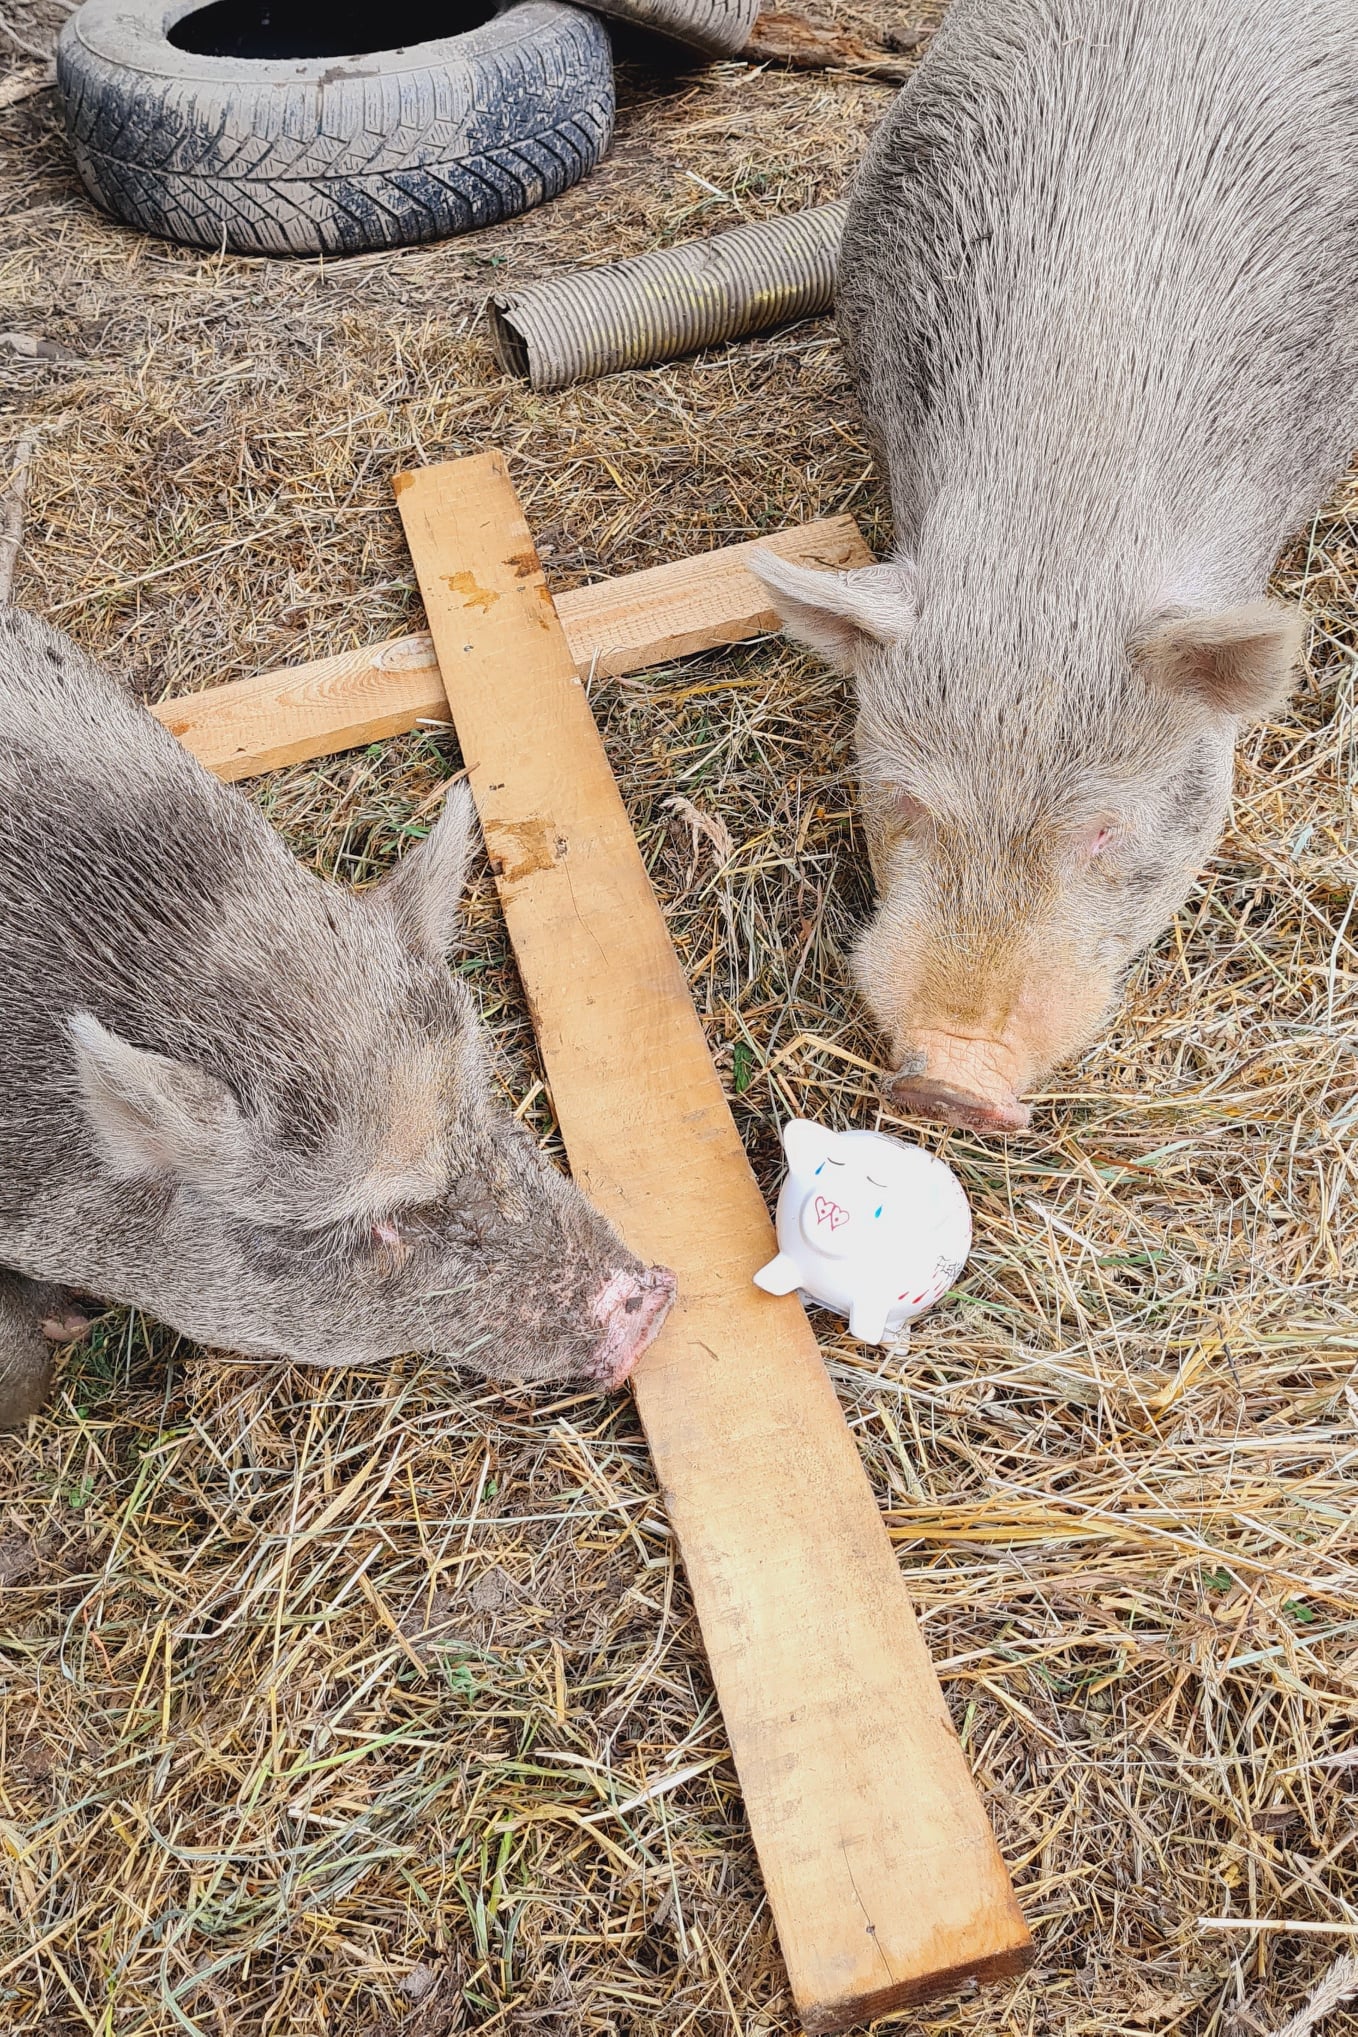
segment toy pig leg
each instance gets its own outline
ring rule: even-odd
[[[888,1294],[870,1293],[853,1301],[849,1318],[849,1328],[851,1336],[871,1344],[882,1344],[886,1342],[886,1323],[892,1297]]]
[[[763,1290],[773,1295],[785,1295],[794,1291],[801,1285],[802,1274],[797,1262],[787,1254],[780,1251],[775,1258],[753,1275],[754,1283]]]

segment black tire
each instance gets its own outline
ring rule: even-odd
[[[608,33],[594,16],[554,0],[523,0],[467,32],[369,55],[280,59],[192,54],[168,40],[200,0],[86,0],[61,31],[57,61],[67,129],[80,177],[95,202],[122,221],[178,242],[248,254],[345,254],[451,236],[513,216],[567,189],[599,161],[611,137],[615,105]],[[378,2],[373,24],[395,17]]]

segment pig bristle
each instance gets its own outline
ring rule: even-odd
[[[757,1171],[772,1192],[786,1117],[890,1129],[947,1156],[972,1199],[977,1245],[960,1296],[920,1320],[905,1355],[867,1354],[824,1316],[821,1343],[1040,1949],[1030,1976],[883,2020],[880,2037],[1254,2037],[1281,2028],[1350,1938],[1200,1929],[1212,1915],[1338,1924],[1358,1913],[1354,1812],[1358,1543],[1353,1522],[1355,839],[1358,480],[1350,477],[1276,571],[1272,591],[1311,613],[1308,668],[1293,704],[1244,740],[1231,831],[1173,927],[1134,971],[1116,1022],[1038,1102],[1033,1133],[1000,1144],[880,1118],[881,1044],[851,992],[844,953],[871,897],[847,774],[852,725],[843,682],[777,640],[592,687],[592,699]],[[5,1922],[0,2027],[23,2037],[798,2037],[769,1911],[682,1568],[629,1401],[500,1392],[411,1363],[343,1375],[251,1365],[193,1352],[141,1315],[113,1312],[58,1359],[58,1394],[31,1431],[0,1443]],[[390,474],[501,445],[554,588],[639,568],[849,508],[881,557],[892,530],[831,327],[822,323],[545,399],[502,377],[478,321],[492,280],[604,260],[836,197],[891,94],[861,79],[723,64],[664,82],[628,63],[614,156],[573,194],[466,240],[331,263],[238,261],[134,236],[91,211],[74,187],[50,94],[0,113],[0,328],[58,340],[65,363],[0,354],[0,488],[13,439],[39,426],[15,594],[159,698],[401,633],[420,622]],[[307,864],[348,883],[375,880],[429,823],[458,755],[434,728],[257,781],[249,794]],[[475,861],[459,970],[495,1034],[497,1090],[558,1158],[561,1148],[489,872]],[[838,11],[869,30],[935,21],[942,8],[860,0]],[[15,0],[4,15],[31,42],[63,18],[53,0]],[[730,830],[730,859],[667,802],[679,795]],[[1323,2037],[1354,2037],[1341,2005]]]

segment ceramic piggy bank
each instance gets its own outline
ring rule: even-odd
[[[807,1121],[791,1120],[781,1134],[789,1169],[776,1208],[778,1255],[754,1276],[757,1286],[778,1296],[799,1289],[809,1298],[848,1316],[851,1335],[870,1343],[888,1343],[951,1287],[969,1255],[972,1231],[969,1207],[961,1186],[947,1165],[927,1152],[885,1134],[859,1130],[833,1132]]]

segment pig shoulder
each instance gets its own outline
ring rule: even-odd
[[[0,867],[12,873],[0,907],[8,930],[16,931],[38,912],[54,936],[66,919],[90,922],[96,913],[143,901],[225,897],[244,884],[263,882],[270,891],[297,889],[303,875],[277,836],[242,794],[215,781],[116,678],[40,618],[0,609],[0,756],[10,795],[0,816]],[[67,892],[54,888],[59,870],[73,879]]]
[[[934,497],[952,485],[982,502],[1032,486],[1050,495],[1066,473],[1087,500],[1101,481],[1125,497],[1129,471],[1184,523],[1200,527],[1216,517],[1273,550],[1343,467],[1358,427],[1358,327],[1351,294],[1358,248],[1358,71],[1350,0],[1120,0],[956,0],[926,59],[874,138],[852,197],[837,287],[841,325],[871,428],[891,482],[900,539],[909,549]]]
[[[241,1068],[342,1005],[343,966],[369,933],[359,903],[302,869],[246,797],[214,780],[115,678],[37,618],[0,610],[0,946],[7,964],[0,974],[0,1201],[25,1202],[30,1182],[47,1174],[53,1152],[78,1150],[69,1022],[83,1011],[137,1044],[217,1068]],[[374,934],[374,976],[380,979],[383,952]]]

